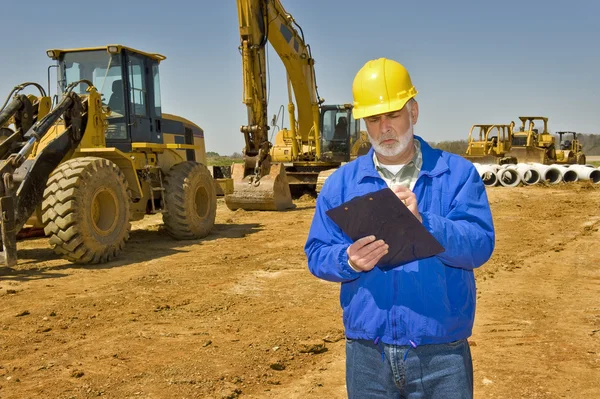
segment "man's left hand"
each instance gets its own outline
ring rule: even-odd
[[[418,203],[415,194],[409,189],[403,186],[395,185],[390,188],[396,195],[405,205],[422,224],[422,218],[418,210]]]

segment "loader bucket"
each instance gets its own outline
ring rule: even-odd
[[[294,208],[289,185],[285,171],[285,166],[280,163],[271,165],[269,173],[265,175],[255,184],[251,182],[252,175],[245,176],[245,169],[244,164],[234,164],[232,168],[232,177],[234,184],[233,193],[226,195],[225,200],[227,207],[231,210],[241,209],[252,210],[281,211],[287,209]]]

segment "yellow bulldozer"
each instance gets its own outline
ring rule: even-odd
[[[232,165],[233,193],[225,196],[226,205],[233,210],[240,208],[248,210],[285,210],[293,207],[292,192],[306,190],[315,192],[317,183],[342,164],[368,151],[370,146],[367,134],[360,131],[360,122],[352,118],[352,104],[324,105],[324,101],[318,94],[313,59],[310,47],[305,41],[303,31],[290,14],[286,12],[279,0],[237,0],[243,76],[244,101],[248,111],[248,122],[240,128],[246,144],[243,150],[244,163]],[[288,107],[290,128],[278,130],[273,144],[269,139],[269,127],[267,117],[267,78],[266,47],[269,42],[283,63],[287,73]]]
[[[226,181],[215,182],[206,165],[203,129],[188,120],[162,112],[160,92],[159,63],[166,59],[163,55],[141,51],[121,45],[109,45],[103,47],[47,50],[47,55],[57,62],[59,95],[53,102],[40,84],[28,83],[15,87],[0,110],[0,174],[1,244],[3,262],[10,267],[17,262],[16,236],[25,224],[42,227],[56,253],[73,262],[85,264],[111,261],[121,253],[128,239],[132,221],[142,219],[146,214],[162,213],[165,231],[176,240],[204,238],[213,229],[216,211],[216,188],[228,185]],[[20,94],[26,87],[38,87],[41,96]]]
[[[469,133],[466,153],[463,157],[473,162],[484,164],[501,164],[516,163],[516,159],[505,154],[511,149],[511,143],[514,126],[514,122],[508,125],[494,124],[480,124],[472,125]]]
[[[540,116],[520,116],[521,125],[518,130],[513,132],[511,147],[507,154],[508,156],[516,158],[521,163],[525,163],[529,162],[545,164],[550,164],[555,163],[556,159],[555,138],[548,130],[548,118]],[[541,130],[535,126],[535,121],[539,121],[544,126]]]

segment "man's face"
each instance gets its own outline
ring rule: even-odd
[[[418,117],[418,104],[414,101],[410,101],[400,110],[383,114],[376,115],[364,118],[367,130],[371,144],[376,152],[387,157],[393,157],[403,153],[406,149],[413,141],[413,126],[416,122]]]

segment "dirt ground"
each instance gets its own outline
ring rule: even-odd
[[[263,398],[344,398],[344,344],[337,284],[317,280],[307,270],[303,246],[314,209],[314,200],[301,198],[292,212],[230,212],[220,199],[216,229],[207,239],[190,242],[174,242],[161,231],[159,216],[135,223],[128,246],[119,261],[95,267],[76,266],[55,257],[44,238],[18,242],[20,263],[14,269],[0,268],[0,398]],[[475,396],[481,398],[592,398],[600,396],[600,188],[579,184],[548,187],[492,188],[488,191],[497,229],[497,247],[491,260],[475,272],[478,289],[477,317],[471,343],[475,369]]]

